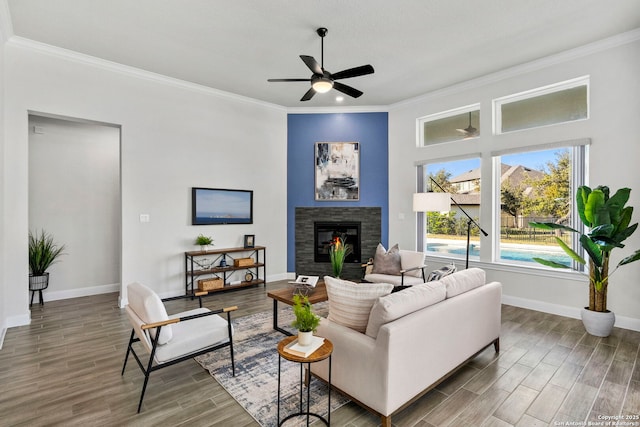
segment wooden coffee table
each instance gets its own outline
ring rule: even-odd
[[[273,328],[278,331],[286,335],[292,335],[291,333],[283,329],[278,326],[278,302],[281,302],[291,306],[293,305],[294,286],[289,286],[284,288],[268,292],[267,296],[273,299]],[[308,296],[309,302],[312,304],[327,301],[328,299],[325,283],[320,280],[312,290]]]

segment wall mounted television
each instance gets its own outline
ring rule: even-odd
[[[249,190],[240,190],[192,187],[192,225],[231,224],[253,224],[253,191]]]

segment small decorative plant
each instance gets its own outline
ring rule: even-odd
[[[609,274],[609,262],[611,251],[615,248],[624,248],[623,242],[637,230],[638,223],[630,225],[633,211],[633,207],[625,205],[629,198],[631,189],[627,188],[619,189],[611,198],[609,188],[605,186],[599,186],[593,189],[586,186],[580,186],[576,194],[577,210],[581,220],[589,230],[586,234],[567,226],[553,223],[544,223],[530,222],[531,227],[549,230],[562,230],[580,234],[579,242],[589,257],[589,303],[588,310],[598,312],[607,312],[607,293],[610,276],[621,266],[636,261],[640,259],[640,249],[620,261],[613,271]],[[572,259],[580,264],[585,265],[586,261],[558,237],[555,238],[558,244]],[[537,262],[550,267],[559,268],[571,268],[565,265],[552,261],[539,258],[532,258]]]
[[[320,317],[313,313],[312,309],[312,305],[309,301],[308,297],[297,294],[293,296],[293,311],[296,319],[290,324],[300,332],[315,332],[320,322]]]
[[[202,234],[200,234],[196,237],[195,244],[201,246],[202,250],[205,250],[206,246],[212,245],[213,243],[213,239],[209,236],[205,236]]]
[[[335,237],[329,248],[329,255],[333,273],[336,278],[340,278],[345,258],[352,252],[352,246],[347,244],[346,243],[346,238],[340,237]]]
[[[53,236],[41,229],[40,233],[36,232],[35,236],[30,230],[29,235],[29,242],[28,249],[30,270],[33,276],[43,276],[48,268],[54,263],[58,261],[58,258],[62,255],[66,245],[59,245],[54,242]]]

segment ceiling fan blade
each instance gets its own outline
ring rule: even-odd
[[[374,69],[370,64],[365,65],[345,70],[332,74],[332,79],[342,79],[356,77],[360,76],[374,73]]]
[[[357,98],[359,97],[364,93],[352,87],[338,82],[334,82],[333,84],[333,88],[341,92],[354,98]]]
[[[323,71],[321,67],[313,57],[305,55],[300,55],[300,57],[307,66],[314,74],[323,75]]]
[[[310,80],[309,78],[305,79],[299,78],[301,79],[293,78],[286,78],[284,79],[268,79],[268,82],[300,82],[304,81],[305,82],[309,82]]]
[[[300,101],[307,101],[309,100],[315,95],[316,91],[312,88],[310,88],[304,95],[301,99]]]

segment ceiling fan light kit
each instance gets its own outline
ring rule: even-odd
[[[300,55],[301,59],[313,73],[311,77],[307,79],[300,78],[282,79],[268,79],[268,82],[294,82],[307,81],[311,83],[311,88],[302,96],[301,101],[308,101],[317,93],[326,93],[333,88],[356,99],[364,93],[352,87],[335,81],[335,80],[357,77],[374,73],[374,69],[370,64],[344,70],[333,74],[325,70],[323,65],[324,51],[323,39],[329,31],[322,26],[315,31],[321,38],[321,60],[320,65],[313,57],[305,55]]]
[[[312,78],[312,88],[318,93],[325,93],[332,89],[333,87],[333,81],[330,79],[323,77],[317,77],[316,79]]]

